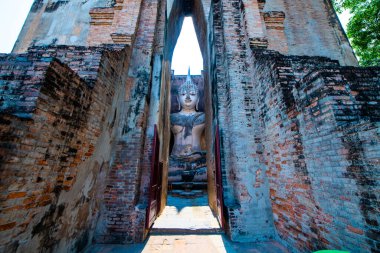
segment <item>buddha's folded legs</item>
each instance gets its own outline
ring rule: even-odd
[[[206,158],[202,157],[197,160],[189,162],[190,161],[182,161],[175,159],[170,159],[169,165],[168,182],[178,182],[183,181],[190,182],[188,181],[200,182],[207,181],[207,175]]]

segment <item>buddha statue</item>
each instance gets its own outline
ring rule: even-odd
[[[199,88],[193,83],[189,72],[187,79],[178,89],[177,99],[181,110],[177,113],[173,113],[170,115],[171,125],[171,129],[174,136],[174,143],[170,157],[170,161],[169,180],[176,178],[178,180],[186,180],[183,175],[191,175],[186,179],[193,178],[197,181],[201,181],[206,179],[206,166],[205,151],[202,150],[201,145],[201,140],[205,127],[205,113],[197,111],[199,102]]]

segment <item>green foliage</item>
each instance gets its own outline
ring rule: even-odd
[[[349,10],[352,16],[347,26],[347,34],[357,55],[362,66],[380,66],[380,0],[333,0],[334,6],[338,13],[342,13],[343,10]]]

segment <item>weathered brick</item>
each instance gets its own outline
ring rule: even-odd
[[[11,229],[15,227],[16,226],[16,222],[11,222],[13,223],[1,224],[0,227],[0,231],[3,231]]]
[[[9,194],[8,193],[7,199],[13,199],[22,198],[26,196],[27,194],[27,192],[13,192]]]
[[[361,229],[356,228],[352,226],[348,225],[347,228],[348,230],[356,234],[363,235],[364,233],[365,232]]]

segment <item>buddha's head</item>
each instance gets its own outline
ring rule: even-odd
[[[188,75],[186,82],[185,82],[179,87],[178,92],[178,101],[180,106],[180,110],[183,109],[189,111],[191,110],[194,111],[197,109],[199,101],[199,90],[197,86],[192,81],[190,75]]]

